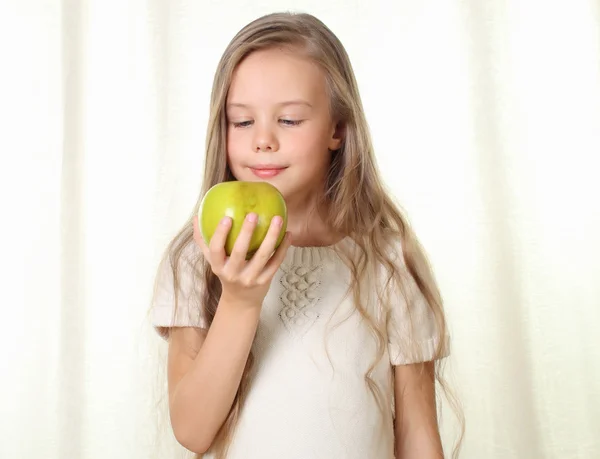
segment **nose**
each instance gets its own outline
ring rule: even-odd
[[[254,143],[254,150],[257,152],[268,152],[277,151],[279,148],[279,144],[276,136],[272,129],[268,126],[262,126],[264,127],[257,128],[255,132]]]

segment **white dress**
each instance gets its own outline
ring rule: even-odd
[[[349,270],[332,247],[291,247],[274,278],[264,302],[253,348],[255,363],[250,388],[227,459],[393,459],[394,435],[392,421],[384,421],[380,410],[365,381],[365,375],[376,354],[376,343],[368,326],[355,309],[351,295],[345,295],[351,278]],[[391,394],[393,390],[393,366],[432,359],[439,340],[433,318],[412,278],[408,277],[409,304],[398,293],[389,316],[385,354],[372,376],[386,393]],[[183,277],[179,294],[181,311],[173,318],[174,293],[169,271],[164,269],[158,279],[158,286],[153,304],[153,324],[161,334],[170,326],[206,326],[196,307],[185,300],[191,286],[189,277]],[[408,307],[416,324],[413,335],[421,357],[410,357],[403,344],[406,328]],[[375,288],[362,288],[372,305],[376,314]],[[339,243],[351,248],[353,243],[346,239]],[[183,259],[197,249],[191,245]]]

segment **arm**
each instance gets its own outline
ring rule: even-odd
[[[173,432],[178,442],[192,452],[203,453],[207,451],[230,411],[237,393],[258,325],[262,303],[275,273],[283,260],[291,242],[288,234],[276,250],[275,246],[283,219],[279,217],[272,220],[268,233],[257,252],[247,261],[246,256],[257,219],[253,213],[244,220],[242,230],[236,239],[231,256],[227,257],[224,249],[226,238],[232,223],[231,219],[224,218],[207,246],[200,235],[197,219],[193,219],[194,237],[221,283],[222,291],[214,318],[207,332],[189,327],[175,330],[170,338],[168,364],[169,396],[169,408]]]
[[[395,366],[395,409],[396,415],[395,434],[396,459],[444,459],[443,451],[437,421],[435,394],[435,383],[433,362]]]
[[[209,331],[190,327],[172,329],[169,341],[168,372],[170,417],[174,434],[179,443],[192,452],[203,453],[209,449],[219,429],[227,417],[238,389],[256,330],[260,312],[260,308],[243,308],[221,300]]]

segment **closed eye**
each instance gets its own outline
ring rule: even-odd
[[[291,127],[300,125],[305,120],[303,120],[280,119],[279,122],[285,126],[289,126]],[[245,121],[235,122],[230,123],[232,124],[234,128],[247,128],[251,126],[254,122],[250,120]]]
[[[281,119],[280,122],[285,125],[288,126],[297,126],[301,124],[304,120],[295,120],[285,119]]]

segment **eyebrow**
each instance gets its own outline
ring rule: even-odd
[[[279,107],[283,107],[293,105],[304,105],[310,108],[313,108],[312,103],[311,105],[308,101],[302,100],[289,100],[291,101],[286,101],[276,104]],[[235,107],[240,108],[251,108],[251,105],[242,103],[234,102],[233,103],[229,103],[227,104],[227,108],[231,108]]]

